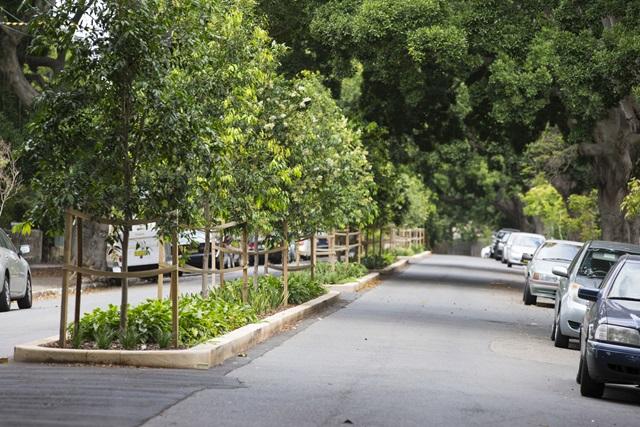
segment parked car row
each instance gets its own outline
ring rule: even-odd
[[[584,396],[599,397],[603,395],[606,383],[640,385],[640,245],[606,241],[589,241],[584,243],[564,240],[544,240],[543,236],[506,229],[495,233],[490,256],[509,265],[525,263],[525,283],[523,291],[523,301],[525,305],[535,304],[538,298],[548,298],[554,300],[554,313],[550,337],[556,347],[568,349],[570,340],[577,340],[580,345],[580,360],[576,379]]]

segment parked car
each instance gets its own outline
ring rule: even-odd
[[[555,299],[559,279],[560,278],[552,273],[552,268],[557,265],[561,265],[568,266],[584,244],[580,242],[561,240],[546,240],[533,255],[523,254],[523,260],[528,261],[525,271],[525,284],[523,292],[523,301],[525,305],[535,304],[538,297]]]
[[[582,396],[601,397],[606,383],[615,383],[640,385],[640,255],[622,255],[598,288],[581,287],[578,291],[579,298],[590,302],[582,323],[580,361],[576,380],[580,385]]]
[[[323,254],[328,251],[329,247],[328,237],[324,234],[318,234],[316,237],[316,249],[317,253],[320,252]],[[311,255],[311,247],[309,238],[298,242],[298,249],[301,254],[301,258],[304,259],[309,260]],[[317,256],[322,256],[321,254]]]
[[[16,301],[20,309],[27,309],[32,307],[32,288],[30,266],[23,256],[31,251],[29,245],[22,245],[18,251],[5,232],[0,229],[0,271],[3,277],[2,286],[0,289],[0,312],[10,311],[12,299]]]
[[[519,232],[519,230],[510,228],[505,228],[499,230],[492,238],[492,244],[491,257],[497,260],[502,260],[502,257],[504,244],[507,240],[512,232]]]
[[[552,272],[560,278],[554,306],[554,321],[552,327],[551,338],[554,342],[556,347],[567,348],[571,338],[575,339],[579,338],[581,326],[586,310],[586,301],[578,297],[578,290],[582,287],[594,289],[598,287],[611,268],[623,254],[640,254],[640,245],[635,245],[615,242],[601,241],[590,241],[585,243],[580,251],[568,267],[562,266],[553,267]]]
[[[533,254],[545,241],[544,235],[529,233],[513,232],[505,244],[503,251],[503,263],[506,263],[510,267],[515,264],[519,265],[523,264],[523,254]]]

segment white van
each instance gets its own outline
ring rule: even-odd
[[[158,238],[155,222],[149,224],[135,225],[131,227],[129,235],[128,258],[128,271],[141,271],[157,269],[159,264],[159,253],[160,243]],[[107,266],[114,272],[122,272],[122,257],[121,242],[119,241],[107,247]],[[122,233],[118,238],[122,241]],[[114,231],[111,228],[110,232]]]

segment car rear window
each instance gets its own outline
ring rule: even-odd
[[[564,261],[571,262],[580,249],[580,246],[565,244],[554,242],[548,242],[541,248],[539,253],[537,257],[539,259],[551,261]]]
[[[533,236],[515,236],[513,244],[517,246],[521,246],[536,247],[543,243],[544,240],[541,238]]]

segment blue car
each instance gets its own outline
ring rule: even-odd
[[[612,383],[640,385],[640,255],[623,255],[611,269],[598,288],[581,287],[578,291],[578,297],[591,302],[587,308],[581,330],[581,355],[577,378],[582,396],[601,397],[606,383]]]

